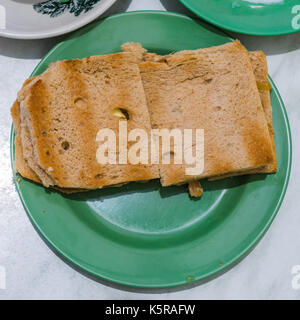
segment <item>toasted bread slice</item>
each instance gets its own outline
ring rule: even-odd
[[[23,154],[20,132],[21,121],[20,120],[20,107],[18,101],[15,101],[11,109],[12,116],[14,125],[15,139],[14,143],[15,145],[15,153],[14,170],[20,174],[23,177],[42,185],[42,181],[39,178],[37,174],[31,169],[24,157]],[[81,189],[65,188],[53,187],[54,189],[66,194],[78,193],[87,191],[88,190]]]
[[[276,150],[275,145],[273,124],[272,113],[272,108],[270,98],[270,93],[271,87],[268,78],[268,68],[267,63],[266,56],[263,51],[255,51],[251,52],[248,52],[259,92],[265,116],[267,122],[271,140],[272,144],[273,154],[273,162],[258,169],[248,171],[249,174],[258,173],[275,173],[277,170],[277,165]],[[145,49],[139,43],[129,42],[122,45],[122,50],[126,52],[131,52],[136,53],[138,62],[152,61],[153,62],[164,62],[167,56],[158,55],[154,53],[150,53]],[[203,53],[203,49],[199,49],[197,50],[184,50],[172,54],[174,55],[195,55]],[[212,50],[214,50],[221,47],[212,47]],[[222,50],[227,46],[222,46]]]
[[[171,185],[212,176],[245,172],[272,163],[273,159],[271,142],[266,122],[250,60],[247,51],[239,42],[235,41],[222,46],[199,50],[197,55],[184,54],[167,56],[157,62],[150,61],[139,64],[148,103],[152,125],[156,128],[203,128],[205,132],[205,169],[202,174],[192,177],[185,174],[185,165],[160,166],[160,171],[162,185]]]
[[[261,99],[264,111],[265,117],[267,121],[270,136],[272,145],[273,159],[272,163],[247,171],[236,172],[235,174],[230,173],[226,175],[221,175],[209,178],[210,180],[222,179],[231,176],[243,174],[266,173],[273,173],[277,171],[276,151],[275,146],[273,125],[272,116],[272,109],[270,101],[270,90],[271,88],[268,79],[268,71],[266,57],[262,51],[258,51],[254,52],[249,52],[252,68],[255,76]],[[127,43],[122,46],[123,51],[132,52],[137,53],[138,60],[139,62],[144,61],[161,62],[166,61],[166,56],[160,56],[156,54],[147,52],[146,50],[142,48],[140,44],[136,43]],[[203,192],[201,185],[195,181],[189,184],[189,191],[191,196],[201,196]],[[197,50],[187,50],[174,53],[176,55],[197,55],[197,53],[202,53],[203,49]],[[224,49],[227,46],[223,46]],[[216,48],[211,49],[215,50]]]
[[[248,52],[254,74],[259,92],[265,116],[267,123],[272,145],[273,161],[270,163],[257,169],[249,170],[249,172],[236,173],[235,175],[246,174],[269,173],[277,173],[277,161],[274,134],[272,114],[272,108],[270,98],[270,93],[271,87],[268,78],[268,69],[266,57],[263,51],[255,51],[253,52]],[[187,54],[185,55],[196,54],[201,54],[202,48],[197,50],[187,50],[175,53],[176,55]],[[222,179],[233,175],[223,175],[221,176],[208,178],[211,180]],[[144,54],[145,59],[153,59],[150,55]]]
[[[272,109],[270,95],[271,86],[268,79],[268,68],[267,64],[266,55],[261,51],[256,51],[254,52],[249,52],[249,55],[260,95],[264,112],[267,122],[272,144],[273,156],[273,162],[260,171],[262,173],[273,173],[277,172],[277,162],[275,142],[274,133],[273,122]]]
[[[21,124],[20,111],[20,106],[18,101],[15,101],[11,109],[12,116],[14,125],[15,137],[15,170],[19,172],[23,176],[27,178],[36,182],[40,182],[39,176],[35,173],[34,169],[43,175],[43,172],[35,163],[33,156],[33,152],[31,144],[30,138],[27,127],[23,124]],[[25,93],[30,83],[35,79],[33,78],[28,78],[24,83],[22,89]],[[32,165],[33,169],[29,166],[28,162]],[[25,157],[23,156],[25,152]]]
[[[126,109],[130,116],[127,122],[128,130],[138,128],[150,133],[151,126],[144,93],[139,71],[134,54],[121,53],[111,55],[90,57],[82,60],[63,61],[55,63],[50,72],[46,72],[29,86],[26,94],[21,91],[18,97],[21,109],[21,115],[29,130],[34,151],[34,155],[37,165],[54,181],[43,185],[56,185],[63,188],[74,188],[93,189],[111,185],[123,184],[131,181],[148,180],[160,177],[156,166],[139,164],[135,165],[100,165],[95,158],[98,146],[96,139],[98,131],[103,128],[111,128],[118,138],[119,118],[112,112],[117,108]]]
[[[182,56],[185,56],[178,59],[180,57],[174,59],[171,57],[164,57],[162,58],[154,54],[150,54],[148,53],[144,50],[140,55],[138,58],[139,61],[145,60],[149,60],[153,61],[154,60],[162,66],[163,65],[168,65],[169,67],[170,62],[174,63],[174,66],[175,64],[181,61],[185,61],[182,63],[186,63],[186,58],[191,59],[191,55],[186,53]],[[23,107],[23,102],[28,98],[27,96],[27,92],[25,94],[20,93],[19,97],[23,111],[24,117],[24,124],[25,122],[24,128],[27,129],[23,135],[24,136],[23,140],[25,141],[29,140],[33,149],[33,151],[35,151],[35,147],[33,146],[34,142],[31,125],[30,126],[30,121],[28,121],[29,115],[28,115],[26,107]],[[52,185],[57,183],[53,177],[52,173],[51,175],[52,170],[48,173],[46,168],[39,165],[38,156],[34,153],[33,152],[33,157],[37,160],[36,162],[38,166],[43,171],[43,175],[45,172],[47,177],[49,173],[49,178],[54,180],[49,183],[45,182],[47,183],[45,184]],[[41,88],[39,87],[39,83],[45,81],[43,77],[41,77],[35,81],[33,85],[29,88],[26,89],[29,90],[28,96],[32,95],[35,96],[36,94],[36,90],[34,94],[32,92],[32,88],[34,88],[38,86],[37,92],[40,92]],[[60,63],[56,63],[55,67],[51,67],[56,70],[55,71],[55,75],[57,73],[57,69],[60,70],[61,68]],[[188,177],[188,180],[184,179],[179,181],[176,181],[175,184],[180,184],[184,182],[190,181],[191,177]],[[262,166],[266,166],[271,165],[271,164],[270,160],[267,164],[255,166],[255,168],[262,168]],[[240,169],[242,170],[236,170],[235,173],[246,172],[244,168]],[[221,52],[226,53],[227,48],[225,48],[225,44],[222,48]],[[161,173],[163,173],[166,167],[162,165],[161,169]],[[205,53],[203,58],[207,58],[206,53]],[[159,177],[157,171],[155,177]],[[64,71],[60,73],[63,75],[65,71],[64,69]],[[48,75],[50,79],[51,79],[51,75]],[[52,169],[53,169],[52,165],[51,167],[47,167]],[[232,175],[232,172],[228,173],[228,174]],[[140,48],[136,51],[139,52]],[[208,48],[213,51],[212,48]],[[39,171],[37,168],[35,171]],[[192,79],[186,79],[189,80],[194,80]],[[28,155],[27,153],[27,158],[29,158]],[[140,179],[143,180],[148,180],[146,179]],[[29,139],[27,139],[28,137],[29,135]],[[182,167],[181,165],[181,169],[183,169]],[[41,89],[44,89],[44,85],[43,88]],[[42,175],[41,173],[38,174]],[[157,127],[156,124],[155,127]],[[156,70],[156,65],[155,68]],[[26,150],[25,153],[26,155]],[[223,178],[223,173],[222,176]]]
[[[270,97],[270,93],[271,87],[268,78],[268,71],[267,62],[265,54],[261,51],[256,51],[254,52],[249,52],[251,63],[256,80],[265,116],[267,123],[272,145],[273,160],[271,163],[256,169],[250,170],[247,172],[237,173],[234,175],[223,175],[214,177],[210,177],[209,180],[217,180],[227,178],[233,176],[243,175],[248,174],[256,174],[277,173],[277,160],[275,143],[273,123],[272,110],[271,102]]]
[[[22,148],[20,133],[20,125],[21,127],[20,118],[20,109],[18,101],[15,101],[11,109],[12,118],[13,118],[15,137],[15,156],[14,167],[15,171],[20,173],[22,176],[26,178],[34,181],[40,183],[40,180],[37,175],[29,166],[27,162],[24,158]]]
[[[44,185],[48,186],[53,184],[53,181],[35,161],[34,152],[30,135],[27,125],[24,120],[21,113],[19,101],[16,101],[13,106],[11,111],[12,111],[13,118],[15,130],[17,137],[15,141],[16,151],[18,155],[16,159],[18,164],[20,165],[19,171],[23,171],[23,173],[34,179],[31,179],[37,182],[37,180],[42,182]],[[29,91],[30,86],[36,81],[38,77],[34,77],[27,79],[24,83],[20,93],[25,96]],[[20,161],[21,153],[23,157],[23,161]]]

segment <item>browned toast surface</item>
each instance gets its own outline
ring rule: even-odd
[[[40,180],[36,174],[29,166],[27,162],[24,158],[22,148],[20,133],[20,109],[18,101],[15,101],[11,109],[12,118],[13,118],[15,137],[15,160],[14,165],[15,171],[19,172],[22,176],[28,179],[32,180],[36,182],[40,182]]]
[[[28,94],[24,96],[20,94],[21,115],[23,110],[25,120],[29,129],[35,151],[36,163],[54,180],[55,184],[61,187],[83,188],[90,189],[139,180],[147,180],[159,177],[156,166],[144,165],[102,165],[97,162],[96,155],[98,146],[96,139],[98,131],[103,128],[111,128],[118,136],[119,118],[113,115],[112,111],[116,108],[125,108],[131,116],[127,122],[128,130],[136,128],[143,129],[150,133],[150,121],[139,71],[133,54],[121,53],[111,55],[92,57],[80,60],[64,61],[55,64],[51,72],[47,72],[30,86]]]
[[[195,55],[176,55],[166,56],[162,62],[149,62],[140,63],[140,69],[146,94],[152,126],[156,128],[203,128],[205,132],[205,168],[204,173],[196,177],[191,177],[184,174],[185,165],[162,166],[161,171],[163,185],[177,184],[189,180],[223,174],[231,174],[235,172],[247,171],[273,162],[271,143],[261,102],[251,64],[247,51],[239,42],[235,41],[222,46],[205,49]]]
[[[276,172],[277,168],[266,58],[263,52],[248,52],[239,42],[235,41],[218,47],[180,52],[167,56],[159,56],[148,52],[138,44],[124,44],[123,49],[126,53],[91,57],[87,59],[56,62],[42,75],[28,80],[24,85],[18,96],[20,103],[16,102],[12,108],[16,138],[15,168],[25,177],[48,186],[60,186],[62,191],[100,188],[105,186],[122,184],[133,181],[154,179],[160,177],[163,185],[180,184],[190,182],[189,187],[192,196],[200,196],[203,191],[201,186],[195,179],[205,178],[216,179],[243,174],[262,172]],[[126,109],[130,117],[127,121],[128,129],[141,128],[149,133],[151,128],[205,129],[205,168],[202,174],[195,176],[186,175],[186,165],[160,165],[159,171],[156,165],[99,165],[95,158],[98,146],[95,138],[99,129],[110,128],[118,135],[119,118],[114,116],[112,111],[118,108]]]
[[[270,101],[270,92],[271,88],[268,79],[268,68],[265,54],[261,51],[257,51],[255,52],[249,52],[250,61],[259,91],[265,117],[267,122],[272,145],[273,161],[266,165],[247,171],[242,170],[241,172],[230,173],[209,178],[209,180],[221,179],[232,176],[244,174],[265,173],[273,173],[277,171],[276,151],[275,146],[273,125],[272,116],[272,109]],[[166,61],[167,56],[160,56],[156,54],[147,52],[146,50],[142,48],[140,44],[136,43],[126,43],[121,47],[125,51],[137,53],[138,61],[142,61],[161,62]],[[198,50],[184,50],[173,54],[176,55],[190,55],[205,54],[208,52],[203,52],[203,48]],[[214,52],[217,50],[222,51],[230,46],[230,43],[229,43],[220,47],[213,47],[204,50],[207,51]],[[196,189],[189,185],[190,191]],[[197,189],[201,194],[201,187]]]
[[[265,116],[267,123],[272,145],[273,161],[270,163],[259,168],[251,170],[248,172],[241,173],[237,173],[233,176],[244,174],[271,173],[277,173],[277,160],[275,143],[273,123],[272,110],[270,94],[271,87],[268,78],[268,71],[267,62],[265,54],[261,51],[255,51],[253,52],[249,52],[251,63],[256,80]],[[209,178],[209,180],[223,179],[234,175],[222,175],[218,176]]]
[[[37,183],[42,184],[42,182],[38,176],[30,167],[24,157],[23,152],[20,134],[20,127],[21,123],[20,118],[20,109],[18,101],[15,101],[11,109],[12,118],[13,118],[15,137],[15,156],[14,167],[15,171],[19,173],[23,177],[27,179],[31,180]],[[53,188],[63,193],[69,194],[73,193],[84,192],[88,190],[68,188],[63,188],[55,187]]]
[[[273,123],[272,110],[270,95],[271,86],[268,79],[268,69],[267,62],[265,54],[261,51],[256,51],[254,52],[249,52],[249,55],[259,91],[265,115],[267,122],[272,144],[273,156],[273,162],[265,167],[265,169],[261,172],[268,173],[275,173],[277,170],[277,164],[276,149],[275,144]]]

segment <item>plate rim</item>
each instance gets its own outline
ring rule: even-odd
[[[89,268],[76,261],[65,252],[53,243],[53,242],[40,227],[31,213],[23,196],[19,183],[17,182],[18,176],[14,169],[14,129],[12,124],[11,128],[10,139],[10,159],[14,182],[16,189],[26,213],[34,228],[45,242],[62,258],[67,260],[72,265],[78,268],[89,275],[115,284],[133,288],[154,289],[162,289],[187,286],[187,283],[183,280],[165,284],[157,284],[153,283],[144,285],[139,284],[132,281],[127,281],[111,278],[105,275],[100,275]],[[196,276],[192,283],[196,284],[204,279],[208,280],[215,275],[220,275],[242,260],[257,244],[267,232],[275,218],[281,206],[287,190],[290,178],[292,163],[292,139],[290,126],[286,109],[275,83],[269,75],[269,80],[281,108],[287,133],[288,147],[288,155],[287,168],[284,183],[282,187],[281,193],[276,206],[267,222],[262,229],[252,241],[248,244],[246,248],[227,262],[215,269],[200,276]],[[144,10],[140,11],[134,11],[116,14],[101,20],[114,19],[126,15],[147,14],[170,15],[192,20],[196,20],[183,14],[182,14],[165,11],[155,10]],[[47,57],[61,45],[66,41],[70,40],[85,28],[84,28],[69,36],[63,41],[54,46],[41,60],[34,69],[31,75],[32,76]],[[222,32],[228,39],[231,39],[226,33]],[[96,24],[100,21],[94,21],[93,24]],[[86,28],[90,28],[92,26],[86,26]]]
[[[285,31],[271,32],[264,32],[266,31],[258,32],[253,32],[242,29],[237,30],[217,20],[216,20],[212,17],[208,16],[204,13],[199,12],[197,9],[195,9],[193,5],[188,2],[191,0],[179,0],[185,7],[200,18],[211,24],[216,27],[221,28],[225,30],[241,34],[257,36],[275,36],[286,35],[295,33],[300,32],[300,29],[294,30]]]
[[[90,23],[95,20],[108,10],[113,4],[117,2],[117,0],[107,0],[107,4],[102,6],[97,10],[97,8],[93,8],[90,15],[86,18],[84,17],[78,18],[78,22],[74,22],[67,25],[64,25],[58,28],[55,28],[56,31],[52,32],[43,32],[32,35],[30,34],[23,34],[12,32],[7,32],[4,30],[0,30],[0,37],[12,39],[27,40],[32,40],[45,39],[54,37],[66,34],[76,30]]]

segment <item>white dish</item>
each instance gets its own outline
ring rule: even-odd
[[[64,34],[77,29],[87,24],[97,18],[118,0],[89,0],[90,6],[86,6],[87,0],[38,0],[0,0],[0,36],[18,39],[36,39],[47,38]]]

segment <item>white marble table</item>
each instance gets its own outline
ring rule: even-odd
[[[267,52],[270,72],[284,100],[289,116],[294,144],[292,173],[289,187],[284,201],[276,219],[267,234],[252,252],[240,263],[220,277],[195,287],[183,290],[153,291],[141,292],[137,290],[126,290],[121,287],[113,287],[90,279],[79,273],[65,263],[51,251],[34,230],[25,213],[14,187],[11,173],[9,151],[9,139],[11,122],[10,107],[16,96],[16,92],[41,58],[65,36],[47,40],[27,41],[0,38],[0,198],[0,264],[6,268],[6,290],[0,289],[0,299],[200,299],[229,299],[233,298],[248,299],[300,299],[300,290],[293,289],[291,284],[292,278],[291,270],[293,265],[300,265],[300,203],[299,186],[300,170],[298,166],[300,159],[300,146],[297,140],[300,136],[300,33],[292,35],[262,38],[235,34],[250,50],[262,49]],[[107,14],[128,10],[157,9],[189,13],[177,0],[120,0]]]

